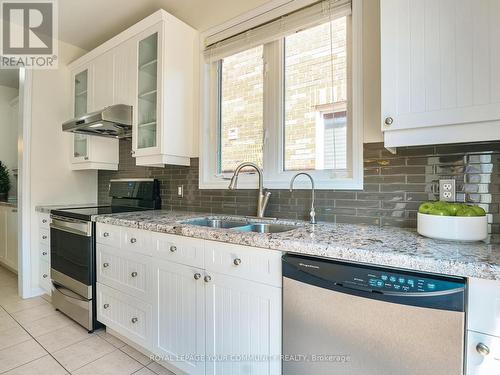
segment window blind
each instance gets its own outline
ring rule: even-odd
[[[207,45],[204,51],[204,57],[207,62],[214,62],[223,58],[254,47],[274,41],[303,29],[308,28],[327,21],[346,16],[351,14],[351,0],[323,0],[261,25],[218,42],[210,44],[209,37],[205,42]]]

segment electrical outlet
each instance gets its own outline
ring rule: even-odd
[[[177,192],[178,198],[183,198],[183,185],[179,185],[181,186],[178,186],[178,188]]]
[[[456,193],[455,180],[453,179],[447,179],[445,180],[439,180],[440,187],[439,190],[439,197],[440,201],[455,202],[456,198]]]

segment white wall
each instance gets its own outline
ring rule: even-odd
[[[71,133],[63,133],[61,127],[62,123],[72,117],[71,108],[71,78],[67,64],[85,53],[82,49],[63,42],[59,42],[59,68],[55,70],[33,70],[31,132],[31,210],[32,214],[31,227],[31,250],[32,290],[38,286],[37,219],[35,208],[38,205],[88,203],[97,204],[97,171],[71,171],[70,166],[70,157],[72,137]]]
[[[381,98],[380,67],[380,0],[371,0],[367,1],[363,1],[363,75],[364,93],[363,97],[364,115],[364,143],[377,142],[383,142],[383,136],[380,123],[381,114],[380,109]]]
[[[5,86],[0,86],[0,159],[8,168],[10,173],[12,186],[11,193],[16,191],[15,186],[16,180],[12,173],[12,169],[17,168],[17,148],[18,126],[15,115],[13,111],[12,101],[18,96],[18,89]]]

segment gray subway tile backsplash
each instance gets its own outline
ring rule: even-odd
[[[316,209],[319,220],[343,223],[358,223],[387,226],[416,227],[416,212],[421,201],[438,199],[439,179],[454,178],[457,183],[457,200],[481,205],[489,214],[490,230],[493,239],[500,238],[500,142],[460,144],[399,148],[394,156],[380,143],[364,144],[364,187],[362,191],[322,190],[317,191]],[[257,195],[256,190],[198,190],[198,158],[192,159],[191,167],[169,166],[162,168],[137,167],[130,153],[132,143],[128,140],[120,140],[120,171],[99,171],[99,203],[110,203],[107,194],[109,180],[113,178],[154,177],[161,182],[162,205],[164,209],[245,215],[254,215]],[[298,190],[291,193],[287,190],[273,190],[266,215],[272,217],[308,220],[310,207],[310,192]],[[184,186],[184,198],[177,198],[177,188],[180,184]]]

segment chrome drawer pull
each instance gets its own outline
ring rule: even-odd
[[[207,283],[211,281],[211,276],[208,275],[204,277],[204,281]]]
[[[195,273],[194,275],[194,279],[197,280],[199,280],[201,278],[201,274],[199,273]]]
[[[240,258],[235,258],[233,262],[235,266],[236,266],[240,265],[242,261],[241,260]]]
[[[108,232],[104,232],[103,235],[103,237],[109,237],[109,233]]]
[[[104,310],[105,309],[108,309],[110,305],[106,303],[106,304],[103,305]]]
[[[134,278],[138,276],[138,273],[134,271],[134,272],[131,273],[131,276]]]
[[[133,324],[137,323],[138,319],[139,318],[133,317],[131,320],[131,321]]]
[[[137,239],[132,237],[130,240],[130,244],[131,243],[133,244],[137,242]]]
[[[485,356],[489,355],[490,354],[490,350],[488,346],[482,343],[478,343],[476,347],[476,350],[480,355]]]
[[[103,263],[103,267],[106,268],[110,267],[109,266],[109,263]]]
[[[173,252],[177,251],[177,247],[173,245],[171,246],[170,247],[170,251]]]

